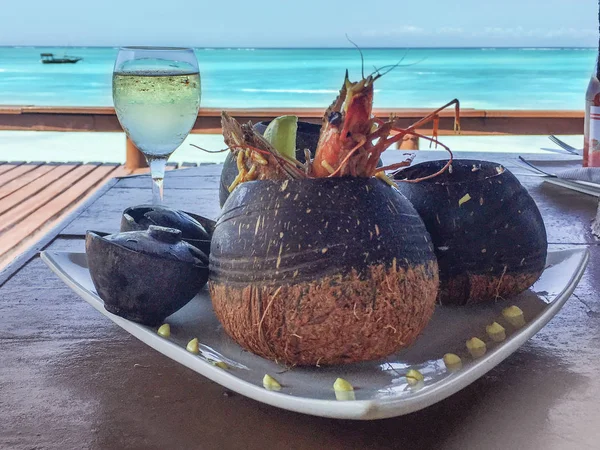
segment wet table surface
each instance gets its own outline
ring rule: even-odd
[[[87,229],[118,232],[120,216],[125,207],[150,201],[150,180],[145,176],[114,180],[33,248],[0,273],[0,448],[20,449],[73,448],[119,449],[123,448],[234,449],[292,448],[297,449],[335,448],[488,449],[600,449],[600,248],[589,230],[599,199],[549,184],[517,164],[517,154],[462,154],[457,157],[492,160],[503,164],[518,175],[539,206],[547,228],[550,249],[588,245],[591,255],[589,265],[573,296],[555,318],[517,352],[472,385],[433,406],[406,416],[370,422],[358,422],[319,418],[281,410],[232,393],[147,347],[89,306],[56,277],[39,258],[39,250],[83,251],[83,235]],[[167,174],[165,200],[170,206],[216,218],[219,212],[218,195],[220,165],[209,165]],[[560,156],[546,156],[545,168],[558,171]],[[421,151],[416,161],[445,157],[437,152]]]

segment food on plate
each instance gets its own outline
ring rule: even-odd
[[[334,390],[343,392],[344,391],[353,391],[354,389],[352,385],[346,380],[342,378],[337,378],[334,383],[333,386]]]
[[[476,337],[474,337],[466,341],[466,345],[467,349],[473,358],[479,358],[485,355],[487,349],[485,342],[480,339]]]
[[[494,322],[486,327],[486,332],[489,337],[495,342],[501,342],[506,339],[506,335],[505,328],[496,322]]]
[[[407,383],[412,386],[416,386],[418,384],[423,382],[424,380],[422,373],[415,369],[411,369],[407,372],[406,377]]]
[[[199,354],[200,350],[199,349],[199,343],[198,338],[194,338],[188,342],[187,347],[186,345],[186,350],[194,354]]]
[[[443,361],[445,365],[449,371],[456,371],[461,369],[462,367],[462,362],[461,358],[457,355],[452,353],[446,353],[443,357]]]
[[[279,382],[269,374],[265,374],[263,378],[263,386],[268,390],[273,390],[278,391],[282,388]]]
[[[227,370],[229,367],[225,362],[221,361],[213,361],[212,364],[222,369]]]
[[[502,310],[502,314],[505,319],[515,328],[522,328],[525,324],[525,320],[523,311],[518,307],[513,305]]]
[[[158,334],[163,337],[167,338],[170,337],[171,333],[170,326],[168,323],[165,323],[158,328],[157,333]]]

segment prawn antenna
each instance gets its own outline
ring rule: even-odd
[[[361,74],[363,79],[365,78],[364,75],[364,56],[359,46],[349,38],[348,34],[346,33],[345,35],[347,40],[358,50],[361,58]]]
[[[370,76],[376,75],[376,79],[381,77],[388,73],[394,69],[400,66],[406,67],[418,64],[428,59],[425,57],[413,63],[406,64],[402,65],[402,63],[406,58],[410,50],[411,49],[407,49],[404,54],[398,62],[394,64],[390,65],[386,65],[378,68],[374,66],[374,71]],[[385,69],[388,69],[382,73],[380,72]]]

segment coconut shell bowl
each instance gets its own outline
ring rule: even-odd
[[[198,293],[208,280],[208,258],[202,251],[182,240],[182,232],[176,229],[150,225],[147,230],[124,232],[112,235],[106,235],[89,231],[86,235],[86,255],[92,280],[98,294],[103,301],[106,309],[110,312],[130,320],[150,326],[161,324],[164,319],[184,306]]]
[[[440,303],[462,305],[510,298],[529,288],[539,277],[544,269],[547,251],[547,235],[542,218],[534,200],[511,172],[497,163],[473,160],[454,160],[449,170],[434,178],[416,183],[401,182],[435,173],[446,164],[446,160],[421,163],[394,173],[400,191],[408,198],[423,220],[433,242],[440,272],[440,289],[438,299]]]
[[[211,238],[216,222],[205,217],[188,212],[181,211],[160,205],[140,205],[126,208],[122,215],[120,228],[120,232],[137,231],[147,230],[150,225],[155,225],[177,229],[181,231],[182,240],[196,247],[208,256],[210,249],[210,244]]]
[[[210,258],[210,290],[214,311],[228,334],[243,347],[263,357],[290,365],[325,365],[379,359],[410,345],[425,326],[433,313],[438,287],[438,268],[430,237],[422,221],[410,203],[394,188],[376,178],[315,178],[283,181],[269,180],[243,182],[233,191],[225,203],[213,235]]]

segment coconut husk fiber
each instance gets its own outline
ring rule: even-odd
[[[210,287],[214,310],[225,329],[236,342],[256,354],[290,365],[336,364],[382,358],[412,343],[431,317],[438,288],[438,268],[430,237],[421,219],[407,199],[392,187],[377,179],[341,178],[336,179],[318,178],[306,180],[244,182],[235,189],[226,202],[213,234],[210,259]]]
[[[432,262],[409,269],[379,265],[370,267],[370,276],[361,278],[356,271],[344,275],[324,277],[318,280],[284,285],[241,286],[215,282],[210,282],[210,291],[215,312],[227,333],[238,343],[253,353],[286,365],[321,365],[347,363],[383,358],[413,343],[432,316],[438,287],[437,262]]]

